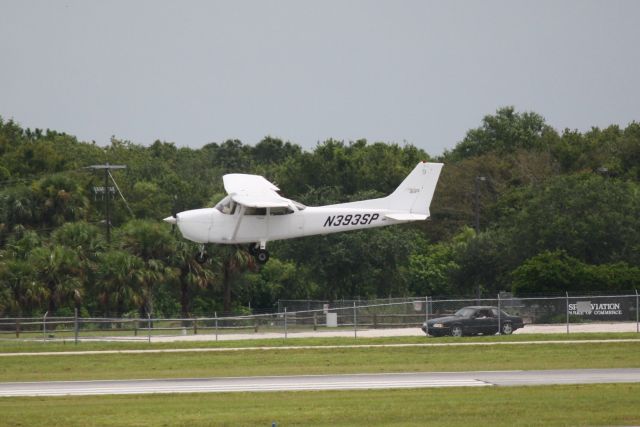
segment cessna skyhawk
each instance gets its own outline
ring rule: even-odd
[[[228,174],[223,176],[224,187],[227,194],[215,207],[180,212],[163,220],[176,225],[185,238],[201,244],[204,251],[204,243],[235,244],[249,244],[249,250],[259,263],[266,263],[270,257],[265,245],[270,241],[377,227],[427,219],[430,215],[429,209],[443,163],[420,162],[392,194],[386,197],[317,207],[307,207],[295,201],[285,198],[278,194],[279,188],[261,176],[245,174]]]

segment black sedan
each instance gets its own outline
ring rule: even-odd
[[[455,336],[482,334],[485,335],[493,335],[499,332],[506,335],[510,334],[515,330],[524,326],[522,318],[518,316],[513,316],[506,313],[496,307],[488,306],[470,306],[459,309],[454,315],[450,316],[431,319],[423,324],[422,329],[427,335],[438,336],[450,335]]]

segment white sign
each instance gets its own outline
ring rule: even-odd
[[[604,316],[619,315],[623,315],[620,303],[592,303],[589,301],[580,301],[574,304],[569,304],[569,314],[578,315]]]

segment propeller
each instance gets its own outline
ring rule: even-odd
[[[172,224],[172,232],[174,232],[177,224],[178,219],[177,214],[177,195],[174,195],[174,203],[171,216],[164,218],[164,221],[168,223]]]

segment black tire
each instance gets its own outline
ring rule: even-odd
[[[205,264],[208,259],[208,257],[206,253],[202,252],[196,255],[196,261],[200,264]]]
[[[513,331],[513,327],[511,323],[510,322],[506,322],[502,325],[501,330],[501,334],[506,335],[510,335]]]
[[[268,251],[262,249],[258,249],[260,250],[257,250],[255,255],[256,261],[260,264],[266,264],[266,263],[269,259],[269,255]]]
[[[451,335],[455,337],[459,337],[463,336],[463,330],[461,325],[455,325],[451,327]]]

